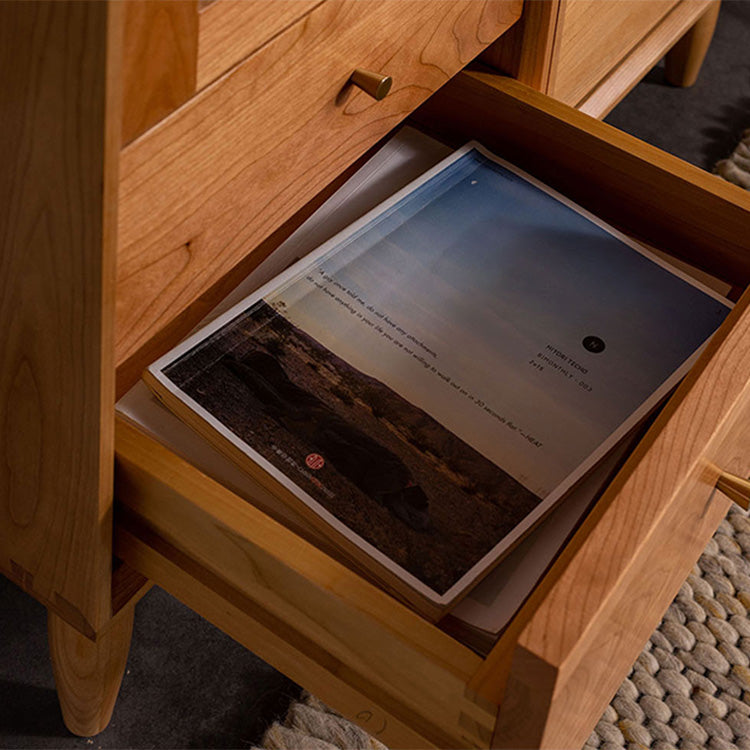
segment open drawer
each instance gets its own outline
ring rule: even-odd
[[[713,488],[721,471],[746,477],[750,472],[750,296],[746,293],[562,554],[488,656],[482,658],[126,422],[118,419],[116,442],[116,555],[391,747],[580,747],[728,508],[729,501]],[[628,233],[716,275],[739,289],[750,283],[750,198],[734,187],[518,83],[483,72],[461,73],[437,92],[415,113],[415,122],[454,144],[474,138]]]

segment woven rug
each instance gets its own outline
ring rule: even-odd
[[[726,159],[718,162],[714,168],[714,172],[729,181],[747,190],[750,190],[750,128],[743,133],[742,139],[730,156]]]
[[[750,520],[744,512],[733,506],[701,556],[586,743],[583,750],[640,750],[647,748],[654,750],[750,750]],[[303,694],[302,699],[292,704],[284,723],[275,723],[266,733],[261,747],[270,750],[386,750],[382,744],[308,694]]]
[[[356,725],[342,717],[309,693],[303,692],[301,699],[292,703],[283,724],[276,722],[265,732],[262,747],[267,750],[388,750],[383,744],[365,732]]]
[[[705,748],[750,750],[750,632],[750,520],[743,511],[733,507],[721,525],[643,650],[586,744],[585,749],[640,748],[694,750]]]

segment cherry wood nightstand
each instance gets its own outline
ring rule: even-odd
[[[464,68],[518,20],[522,5],[516,0],[287,0],[81,3],[64,1],[0,4],[0,198],[0,352],[0,569],[48,607],[51,651],[64,716],[70,730],[87,736],[103,729],[110,716],[125,664],[135,602],[153,581],[392,747],[580,747],[729,505],[714,486],[721,472],[750,475],[750,296],[745,295],[560,557],[490,654],[482,658],[114,414],[115,398],[136,381],[144,365],[175,344],[240,278],[259,263],[320,203],[352,165],[405,118],[454,145],[473,137],[625,231],[730,282],[739,293],[750,281],[749,199],[746,193],[522,84],[481,67]],[[357,67],[394,78],[392,91],[380,102],[349,81]]]

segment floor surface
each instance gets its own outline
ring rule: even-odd
[[[250,748],[259,740],[271,720],[284,714],[289,702],[300,690],[290,681],[159,588],[152,589],[137,606],[132,646],[120,695],[109,728],[92,740],[71,736],[65,728],[57,701],[46,641],[46,610],[0,575],[0,748]]]
[[[729,155],[741,137],[743,130],[750,128],[750,2],[746,0],[723,0],[713,41],[696,84],[687,90],[664,84],[663,62],[653,69],[645,78],[610,114],[605,121],[626,132],[698,166],[710,170],[716,161]]]
[[[125,679],[110,728],[93,739],[71,737],[63,726],[46,649],[46,618],[44,609],[0,575],[0,748],[248,748],[258,741],[266,725],[282,713],[297,687],[161,590],[153,589],[137,607],[135,632]],[[607,117],[608,122],[701,167],[710,168],[716,160],[729,154],[745,128],[750,128],[750,1],[724,0],[714,41],[697,85],[687,91],[666,86],[659,66]]]

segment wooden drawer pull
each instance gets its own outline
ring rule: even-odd
[[[750,480],[741,478],[731,474],[723,472],[716,483],[716,487],[741,507],[746,510],[750,509]]]
[[[375,73],[362,69],[356,69],[350,77],[350,82],[364,91],[377,100],[383,99],[390,91],[392,84],[392,78],[381,74]]]

